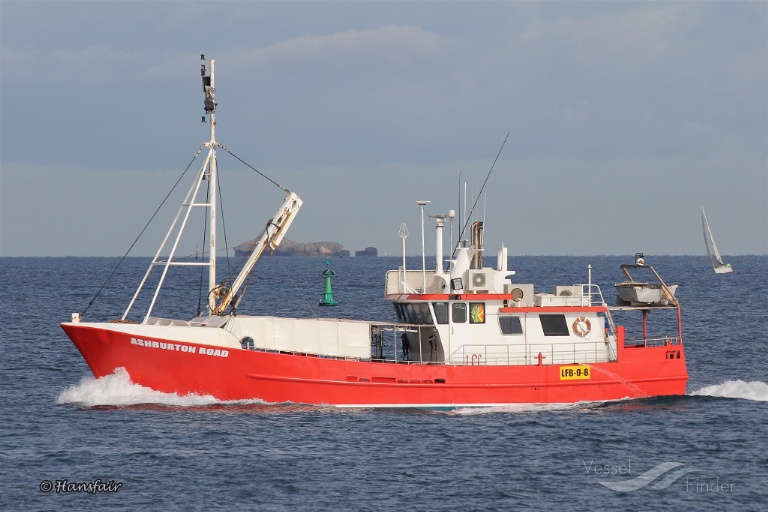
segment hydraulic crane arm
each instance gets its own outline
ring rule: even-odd
[[[267,224],[263,233],[257,242],[252,252],[244,266],[233,282],[231,287],[224,294],[220,301],[211,312],[211,314],[222,314],[232,303],[246,279],[248,275],[263,255],[266,249],[274,250],[278,247],[303,203],[300,197],[295,192],[290,192],[283,204]]]

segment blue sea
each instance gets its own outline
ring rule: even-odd
[[[677,295],[682,305],[683,333],[690,379],[686,396],[568,405],[533,405],[441,412],[417,410],[342,410],[293,404],[271,405],[253,401],[222,403],[209,397],[165,395],[133,384],[125,373],[96,380],[58,324],[85,310],[86,322],[120,317],[150,260],[130,257],[113,273],[119,258],[0,258],[2,329],[2,413],[0,421],[0,510],[38,510],[373,511],[626,510],[765,511],[768,481],[768,256],[726,257],[735,269],[732,275],[715,275],[704,256],[645,256],[668,283],[680,284]],[[383,300],[385,271],[400,264],[399,258],[331,258],[335,308],[322,308],[324,258],[265,257],[250,285],[240,312],[300,316],[324,316],[395,321],[394,308]],[[549,292],[555,284],[587,283],[588,264],[607,299],[613,300],[613,284],[623,280],[618,264],[632,263],[633,255],[584,257],[509,257],[518,282],[534,282],[537,292]],[[185,269],[188,284],[172,285],[160,299],[156,315],[190,318],[197,314],[199,275]],[[408,258],[409,269],[420,268],[421,258]]]

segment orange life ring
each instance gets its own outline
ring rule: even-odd
[[[586,337],[591,331],[591,323],[589,319],[585,317],[580,317],[573,321],[572,327],[574,332],[578,336],[582,337]]]

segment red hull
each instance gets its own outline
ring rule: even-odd
[[[273,404],[285,402],[360,407],[435,407],[488,406],[522,403],[569,403],[685,394],[687,377],[683,345],[654,347],[620,348],[618,361],[585,365],[471,366],[411,364],[333,359],[313,356],[234,349],[175,342],[160,343],[155,347],[133,345],[129,334],[76,324],[62,324],[63,328],[76,346],[97,378],[112,374],[116,368],[124,367],[134,383],[167,393],[209,395],[221,400],[259,399]],[[572,380],[561,374],[561,367],[589,368],[588,378]]]

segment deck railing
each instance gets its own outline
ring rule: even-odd
[[[443,361],[431,363],[434,364],[467,365],[541,365],[608,362],[616,360],[616,352],[613,344],[602,341],[590,342],[535,344],[524,348],[519,345],[473,344],[466,344],[459,347]],[[420,364],[429,361],[406,361],[402,354],[402,342],[401,337],[404,332],[411,332],[420,335],[419,325],[393,324],[372,324],[371,329],[371,359],[384,362]],[[660,339],[658,344],[663,345],[665,339]],[[657,340],[646,340],[653,343]]]
[[[626,339],[624,343],[624,347],[652,347],[665,346],[680,345],[681,343],[679,336],[666,336],[664,337],[641,339]]]
[[[537,344],[526,347],[527,354],[521,354],[520,346],[505,345],[467,344],[460,347],[452,353],[446,363],[456,365],[543,365],[606,362],[616,360],[613,350],[603,342],[582,342],[578,343]]]

